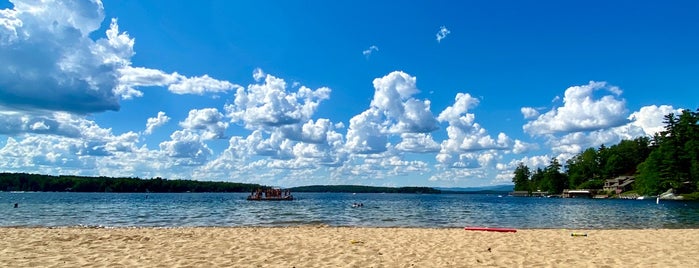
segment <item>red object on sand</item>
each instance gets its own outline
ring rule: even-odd
[[[487,227],[466,227],[463,229],[470,231],[481,231],[500,232],[516,232],[516,229],[511,228],[507,228]]]

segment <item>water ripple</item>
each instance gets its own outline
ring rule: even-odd
[[[49,226],[162,227],[199,226],[281,226],[314,225],[388,227],[447,227],[480,226],[526,228],[699,228],[699,202],[662,202],[656,205],[654,200],[602,200],[499,197],[492,195],[347,194],[311,193],[296,193],[297,200],[289,202],[251,202],[245,200],[246,194],[234,193],[135,194],[94,193],[16,193],[0,192],[0,204],[7,204],[0,219],[0,226]],[[363,207],[352,207],[352,203],[362,203]],[[20,203],[19,208],[12,208],[13,203]]]

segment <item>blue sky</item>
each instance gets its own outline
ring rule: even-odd
[[[654,133],[662,128],[662,116],[668,113],[698,108],[699,62],[699,3],[692,1],[535,1],[201,1],[196,3],[164,1],[12,1],[0,1],[0,171],[57,174],[152,177],[248,182],[282,186],[321,184],[355,184],[389,186],[479,186],[511,183],[512,173],[519,161],[533,167],[544,166],[554,157],[563,162],[582,150]]]

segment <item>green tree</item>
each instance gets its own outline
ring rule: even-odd
[[[529,169],[529,167],[525,166],[521,161],[514,172],[514,176],[512,180],[514,183],[514,190],[517,191],[531,191],[530,179],[531,173]]]
[[[530,191],[548,191],[548,188],[543,185],[548,183],[545,182],[544,174],[544,170],[540,168],[537,168],[531,175],[530,188],[531,186]]]
[[[652,151],[639,168],[636,190],[644,194],[654,194],[672,188],[682,192],[689,192],[696,191],[699,178],[699,128],[699,110],[692,112],[684,109],[681,115],[669,114],[664,117],[665,130],[655,135],[653,141]]]
[[[555,157],[551,159],[550,164],[546,168],[544,172],[544,182],[545,180],[544,186],[547,191],[554,193],[560,193],[569,186],[568,180],[566,175],[560,171],[562,166]]]
[[[569,179],[569,184],[571,188],[578,188],[581,184],[600,177],[598,158],[597,151],[593,148],[588,148],[588,149],[572,158],[567,161],[566,169]]]

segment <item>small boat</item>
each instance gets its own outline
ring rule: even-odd
[[[290,190],[287,190],[279,188],[273,188],[269,189],[258,189],[252,192],[247,198],[248,201],[291,201],[295,199],[291,194]]]

